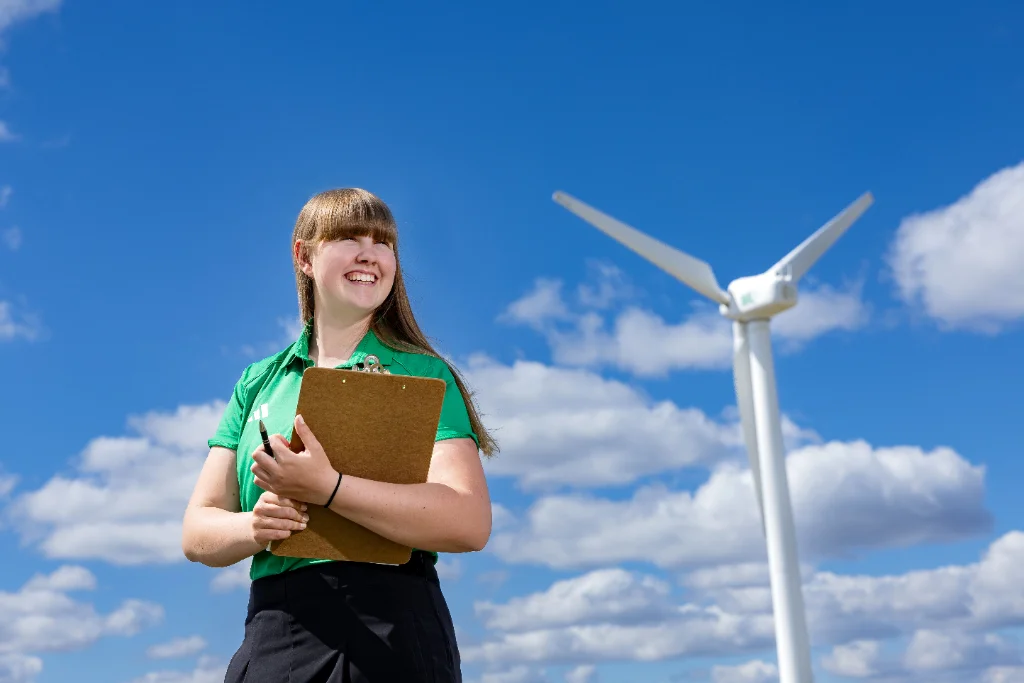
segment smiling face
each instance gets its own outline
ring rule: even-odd
[[[369,316],[385,301],[393,288],[397,266],[396,256],[391,244],[372,235],[352,235],[328,240],[307,246],[308,259],[298,255],[302,271],[313,280],[317,307],[345,319]],[[302,241],[296,245],[301,253]]]
[[[292,236],[293,256],[301,319],[304,324],[319,310],[345,324],[369,317],[383,304],[382,316],[389,308],[408,309],[399,261],[397,225],[389,208],[378,196],[359,188],[340,188],[322,192],[310,198],[299,213]]]

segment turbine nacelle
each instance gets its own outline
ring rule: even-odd
[[[738,278],[730,283],[727,291],[730,299],[728,304],[721,304],[719,309],[722,315],[735,321],[746,321],[758,319],[768,319],[795,306],[798,300],[797,287],[789,277],[770,271],[757,275]]]

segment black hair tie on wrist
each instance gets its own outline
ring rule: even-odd
[[[339,489],[342,477],[342,473],[339,472],[337,482],[333,492],[327,502],[324,506],[325,508],[329,508],[330,505],[338,490]]]

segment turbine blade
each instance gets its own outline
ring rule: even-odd
[[[554,193],[553,198],[555,202],[561,205],[582,219],[592,224],[603,232],[701,294],[718,303],[727,304],[730,298],[720,287],[710,265],[657,240],[589,206],[576,198],[559,191]]]
[[[746,323],[734,320],[733,327],[734,355],[733,362],[735,388],[743,435],[753,477],[753,482],[762,524],[762,531],[765,532],[763,494],[761,481],[752,389],[750,351]]]
[[[868,191],[835,216],[773,266],[771,272],[780,273],[789,267],[793,282],[797,282],[870,206],[873,202],[873,195]]]

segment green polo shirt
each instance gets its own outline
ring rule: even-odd
[[[247,512],[253,509],[264,489],[255,485],[250,455],[262,442],[257,423],[262,419],[269,433],[281,433],[287,440],[291,437],[303,370],[314,365],[308,354],[311,326],[308,322],[299,338],[281,352],[247,366],[236,384],[214,436],[207,441],[210,447],[219,446],[236,451],[236,468],[240,493],[241,509]],[[447,385],[436,436],[437,441],[454,438],[472,438],[479,444],[478,436],[472,430],[466,406],[448,367],[441,359],[425,354],[401,352],[387,346],[370,330],[360,342],[350,359],[337,368],[351,368],[372,354],[393,374],[444,379]],[[329,560],[281,557],[264,550],[254,555],[249,576],[254,579]]]

